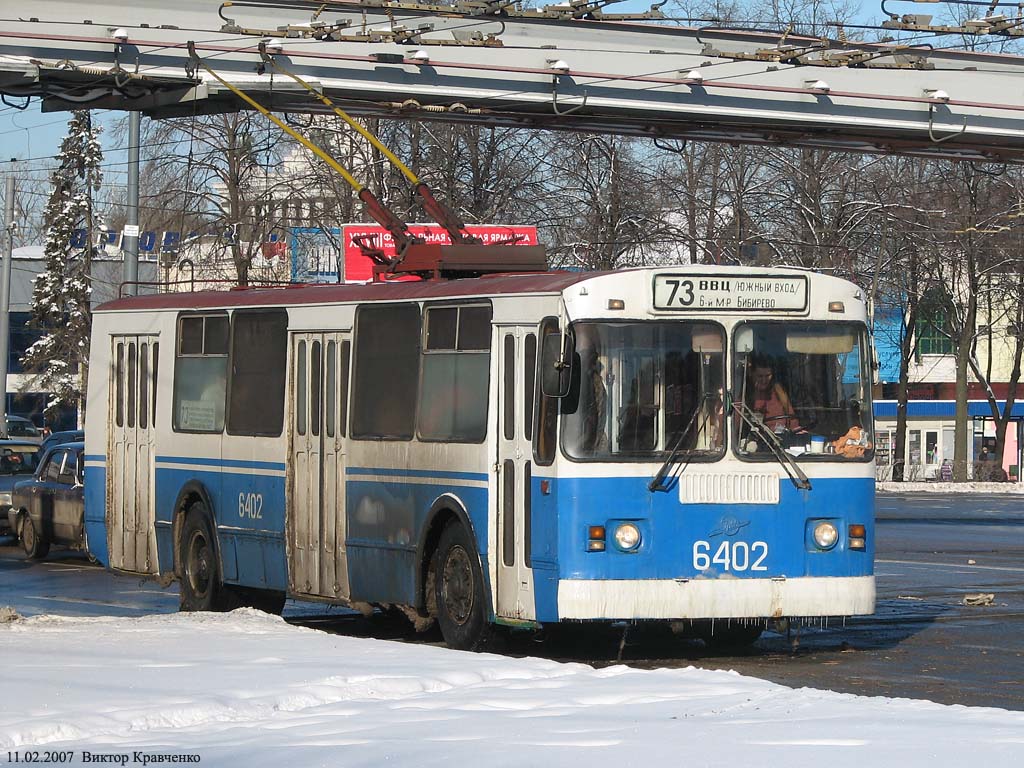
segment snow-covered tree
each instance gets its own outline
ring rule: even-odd
[[[63,405],[78,406],[84,412],[91,319],[90,301],[91,287],[91,263],[96,247],[93,235],[93,194],[100,188],[102,152],[99,141],[100,127],[93,125],[88,110],[73,113],[51,178],[52,188],[44,215],[47,230],[44,249],[45,268],[35,279],[31,309],[33,326],[43,329],[45,335],[27,350],[22,361],[27,371],[35,373],[34,388],[51,393],[47,408],[48,413]],[[72,248],[70,244],[75,230],[84,228],[90,234],[83,248]]]

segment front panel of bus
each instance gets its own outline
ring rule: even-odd
[[[647,270],[591,280],[565,291],[572,373],[566,396],[541,399],[540,413],[559,411],[538,443],[557,443],[548,468],[541,454],[535,476],[532,543],[538,619],[772,618],[864,614],[874,609],[873,546],[874,469],[870,395],[871,361],[863,301],[856,286],[838,279],[792,271],[752,270],[748,273],[697,268],[658,272]]]

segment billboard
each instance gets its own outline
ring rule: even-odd
[[[361,238],[390,257],[396,255],[393,237],[382,227],[375,224],[356,223],[328,229],[314,228],[293,228],[291,239],[292,265],[292,280],[308,282],[364,282],[373,279],[373,261],[363,254],[355,239]],[[466,227],[466,232],[481,238],[485,244],[512,243],[516,245],[538,245],[537,228],[532,226],[472,225]],[[450,244],[451,240],[447,231],[435,224],[409,224],[409,230],[429,243]]]

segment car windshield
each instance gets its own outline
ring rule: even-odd
[[[30,423],[19,421],[9,421],[7,425],[9,435],[15,437],[38,437],[40,433],[36,427]]]
[[[36,445],[26,445],[24,446],[3,446],[0,450],[0,475],[17,475],[34,473],[38,465],[38,451]]]
[[[732,420],[737,451],[743,458],[773,460],[770,442],[777,442],[790,456],[822,460],[845,460],[871,458],[873,448],[872,421],[870,413],[870,373],[864,351],[867,347],[864,325],[849,323],[817,322],[784,325],[766,322],[740,324],[734,333],[735,363],[733,390],[736,417]]]
[[[722,392],[724,377],[724,332],[720,326],[695,322],[639,322],[635,323],[578,323],[573,326],[576,353],[571,391],[561,402],[563,450],[569,458],[580,460],[649,461],[662,460],[676,447],[684,456],[719,456],[724,450]]]

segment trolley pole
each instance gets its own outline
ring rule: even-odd
[[[138,260],[139,256],[139,235],[140,141],[141,113],[133,110],[129,115],[128,178],[127,213],[127,221],[124,228],[122,248],[124,260],[123,278],[126,284],[125,291],[127,295],[136,295],[139,270]]]
[[[0,379],[3,397],[0,401],[0,436],[6,439],[8,435],[7,424],[7,385],[9,361],[10,303],[12,264],[15,229],[14,215],[15,209],[15,179],[13,175],[8,175],[6,181],[5,209],[4,226],[5,231],[4,256],[0,273]]]

